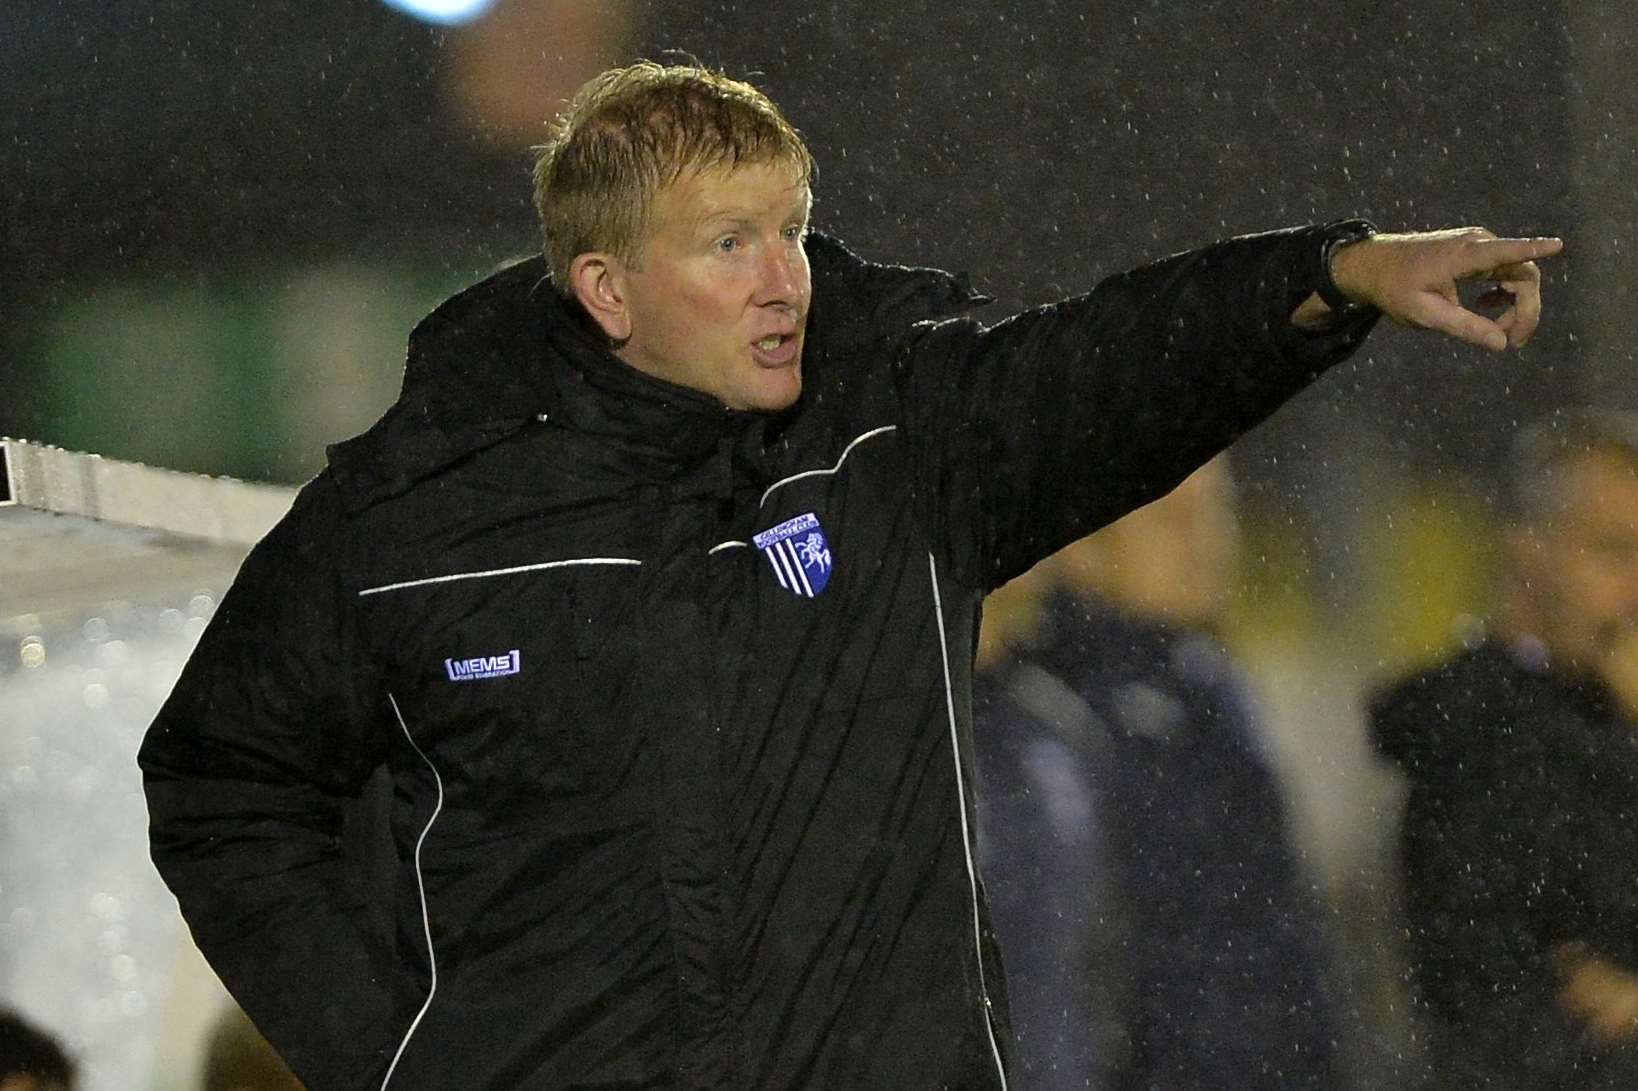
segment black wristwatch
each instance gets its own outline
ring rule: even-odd
[[[1340,222],[1325,240],[1322,247],[1319,275],[1315,291],[1318,296],[1338,317],[1347,316],[1370,309],[1364,304],[1357,303],[1347,298],[1336,285],[1332,275],[1332,260],[1336,251],[1343,246],[1369,238],[1377,234],[1377,228],[1368,221],[1360,219]]]

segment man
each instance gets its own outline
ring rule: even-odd
[[[1234,241],[1108,281],[1094,294],[984,329],[960,315],[982,299],[947,274],[871,264],[807,229],[811,156],[785,118],[754,88],[699,69],[639,65],[594,78],[577,96],[535,170],[547,257],[507,269],[442,306],[412,334],[402,398],[371,431],[330,451],[330,464],[251,556],[143,746],[156,858],[212,965],[310,1088],[811,1087],[1004,1087],[1005,1006],[986,939],[970,829],[967,693],[975,610],[983,593],[1057,547],[1168,488],[1362,340],[1378,310],[1498,348],[1528,339],[1539,314],[1537,258],[1559,245],[1469,233],[1373,237],[1357,222]],[[372,933],[370,903],[338,842],[338,812],[383,765],[393,781],[396,934]],[[1495,322],[1456,305],[1453,277],[1496,275],[1516,300]]]
[[[1546,1089],[1638,1087],[1638,838],[1631,818],[1638,797],[1638,416],[1611,411],[1573,410],[1557,414],[1519,437],[1511,478],[1512,508],[1501,612],[1493,629],[1449,661],[1404,681],[1377,699],[1372,710],[1374,741],[1406,773],[1409,789],[1401,846],[1412,982],[1429,1037],[1434,1085]]]
[[[1333,1088],[1333,1024],[1320,984],[1324,951],[1316,903],[1301,889],[1268,740],[1240,670],[1212,633],[1229,599],[1237,536],[1229,475],[1221,458],[1205,465],[1171,493],[1061,551],[1035,570],[1045,585],[1038,626],[1013,638],[1013,649],[975,687],[974,710],[979,772],[982,857],[1018,1035],[1018,1086],[1039,1089]]]

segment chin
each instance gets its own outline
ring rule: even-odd
[[[744,407],[750,412],[776,413],[789,408],[796,403],[800,395],[800,388],[785,396],[761,398]]]
[[[756,412],[777,412],[788,408],[796,403],[802,391],[802,382],[799,370],[788,374],[781,373],[777,376],[762,376],[763,381],[741,390],[738,408]]]

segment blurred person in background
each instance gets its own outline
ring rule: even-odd
[[[1014,1040],[1013,1068],[1016,1086],[1034,1091],[1107,1088],[1109,1072],[1130,1052],[1119,1021],[1127,1006],[1121,953],[1127,942],[1091,788],[1104,734],[1091,723],[1091,710],[1074,690],[1042,668],[1030,653],[1041,637],[1044,609],[1052,581],[1044,562],[986,596],[974,663],[973,696],[979,849],[994,926],[1005,969]]]
[[[1496,350],[1525,343],[1540,316],[1538,258],[1558,252],[1558,239],[1498,239],[1480,228],[1391,236],[1355,219],[1231,239],[1105,280],[1095,291],[985,328],[967,314],[984,299],[950,274],[872,263],[808,227],[814,160],[796,130],[756,88],[696,67],[641,64],[603,74],[583,87],[543,151],[535,173],[546,251],[457,295],[414,330],[401,399],[368,433],[330,449],[329,464],[248,558],[142,746],[153,855],[206,957],[291,1067],[313,1090],[577,1087],[1005,1088],[1006,1010],[973,857],[969,689],[980,597],[1058,548],[1169,489],[1361,343],[1381,315]],[[344,814],[379,768],[389,771],[397,884],[368,888],[343,845]],[[1508,304],[1493,320],[1458,303],[1457,280],[1491,280]],[[391,898],[396,928],[374,927],[378,898]]]
[[[1638,1087],[1638,755],[1638,413],[1576,408],[1555,414],[1519,434],[1508,483],[1511,507],[1500,611],[1487,632],[1473,633],[1459,654],[1378,694],[1370,709],[1375,745],[1404,772],[1409,787],[1400,843],[1411,983],[1427,1037],[1432,1085],[1540,1090]]]
[[[1336,1087],[1333,1059],[1335,1018],[1321,986],[1329,947],[1323,941],[1319,906],[1299,871],[1271,746],[1243,673],[1214,634],[1231,594],[1238,545],[1231,484],[1225,462],[1217,458],[1168,494],[1038,565],[1043,590],[1038,627],[1021,632],[975,695],[983,860],[1018,1033],[1019,1088],[1116,1090]]]
[[[0,1091],[74,1091],[76,1084],[75,1066],[59,1043],[49,1034],[33,1025],[16,1012],[0,1007]]]
[[[230,1003],[224,1010],[210,1030],[206,1043],[200,1091],[305,1091],[304,1087],[240,1008]]]

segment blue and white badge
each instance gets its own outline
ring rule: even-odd
[[[810,511],[755,535],[753,541],[769,560],[781,587],[805,597],[814,597],[824,590],[832,570],[832,555],[816,515]]]

